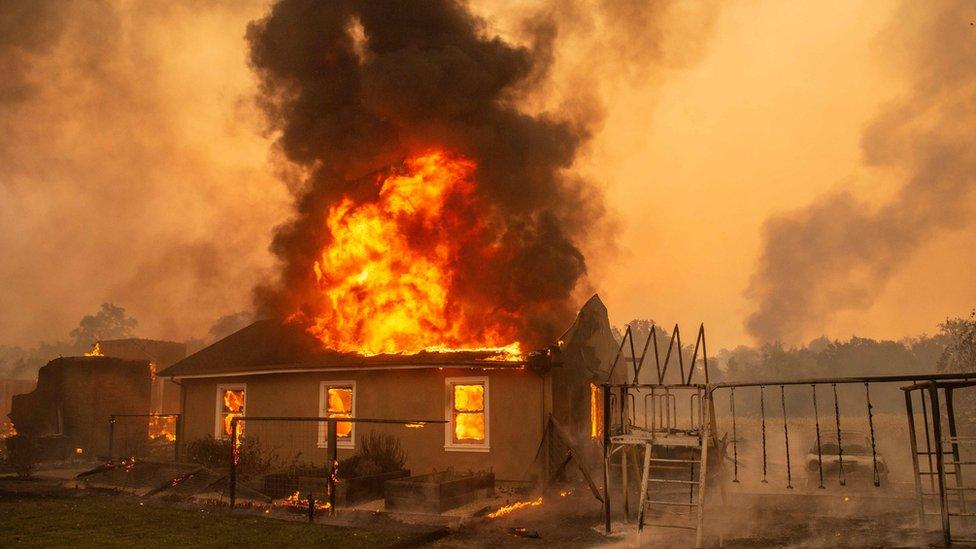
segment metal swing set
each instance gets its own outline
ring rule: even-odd
[[[656,328],[653,324],[639,355],[631,326],[627,327],[607,377],[622,363],[633,365],[630,383],[602,384],[604,469],[603,510],[606,534],[612,533],[611,479],[618,471],[623,520],[631,520],[629,476],[640,478],[636,520],[638,531],[650,526],[694,531],[696,548],[704,546],[708,525],[704,518],[709,490],[718,487],[723,507],[726,503],[726,461],[732,462],[731,483],[740,483],[736,390],[758,388],[762,459],[761,483],[769,483],[766,388],[778,386],[786,459],[786,489],[793,490],[794,477],[790,449],[790,419],[786,408],[787,386],[808,386],[814,414],[819,489],[825,489],[824,438],[836,444],[837,483],[847,486],[841,407],[837,385],[864,385],[865,413],[869,429],[873,487],[881,487],[884,472],[879,463],[871,384],[912,383],[901,389],[905,392],[920,530],[927,528],[926,517],[940,516],[944,543],[972,541],[952,537],[952,521],[976,516],[973,501],[967,506],[966,494],[976,489],[963,485],[963,465],[976,465],[976,461],[964,461],[960,448],[976,444],[976,438],[958,435],[953,402],[953,390],[976,386],[976,373],[872,376],[710,383],[704,325],[699,326],[690,365],[686,371],[679,327],[675,325],[662,361]],[[714,401],[716,391],[728,391],[731,437],[718,438]],[[829,386],[833,397],[833,428],[822,428],[817,386]],[[912,394],[929,395],[921,400],[925,450],[920,450]],[[655,369],[653,383],[641,383],[640,372],[653,355]],[[676,354],[678,383],[666,383],[669,367]],[[678,415],[678,395],[688,395],[688,415]],[[636,394],[644,393],[642,413],[638,411]],[[949,437],[942,436],[943,416],[947,422]],[[945,410],[940,409],[939,390],[944,396]],[[694,379],[700,370],[701,383]],[[647,521],[653,514],[656,522]]]

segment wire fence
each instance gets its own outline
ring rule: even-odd
[[[405,456],[398,439],[387,430],[379,434],[366,427],[370,424],[398,425],[407,428],[423,428],[430,424],[443,425],[446,420],[400,420],[339,417],[250,417],[233,417],[230,422],[229,495],[230,507],[269,503],[296,508],[308,513],[310,521],[316,512],[323,511],[334,514],[337,506],[352,505],[361,501],[382,497],[384,482],[410,475],[405,468]],[[341,462],[338,457],[340,449],[349,450]]]

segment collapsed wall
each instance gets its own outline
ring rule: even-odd
[[[37,385],[33,392],[14,396],[9,416],[19,436],[33,437],[42,441],[41,450],[44,459],[59,459],[78,452],[88,456],[108,455],[108,422],[111,414],[145,414],[149,412],[151,377],[149,362],[144,360],[130,360],[101,356],[57,358],[39,369]]]
[[[547,373],[551,397],[549,407],[553,417],[561,427],[561,431],[569,437],[574,452],[578,452],[591,474],[596,475],[601,461],[602,411],[602,393],[594,389],[605,383],[618,384],[626,382],[626,368],[619,366],[611,373],[611,366],[618,349],[618,343],[613,335],[607,309],[598,295],[593,295],[581,308],[574,322],[550,350],[552,355],[551,366]],[[550,438],[550,467],[558,467],[566,449],[554,439]]]
[[[126,338],[128,339],[99,340],[94,347],[103,356],[134,360],[148,360],[153,368],[153,372],[159,372],[181,360],[187,356],[187,347],[185,343],[137,338]],[[180,413],[180,399],[181,395],[180,386],[170,380],[153,377],[152,384],[152,390],[150,408],[153,413],[168,414],[175,414]]]

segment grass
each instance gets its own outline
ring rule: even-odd
[[[225,510],[208,508],[191,510],[96,497],[60,498],[15,497],[0,494],[0,547],[24,546],[29,547],[69,546],[74,547],[276,547],[289,546],[376,547],[403,541],[402,537],[388,531],[371,531],[354,528],[285,521],[242,514],[232,514]]]

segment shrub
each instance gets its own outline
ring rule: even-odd
[[[16,435],[5,439],[6,447],[6,460],[8,465],[22,478],[30,478],[33,473],[40,458],[41,451],[39,442],[36,438],[24,435]]]
[[[399,438],[392,435],[384,435],[370,431],[368,435],[359,438],[359,449],[357,453],[339,462],[339,478],[351,478],[361,476],[366,476],[395,471],[403,469],[406,460],[405,453],[401,447]]]
[[[231,450],[231,441],[214,439],[211,435],[207,437],[194,440],[187,445],[186,452],[188,461],[199,464],[212,469],[224,470],[229,469]],[[238,451],[237,473],[243,478],[265,474],[270,470],[273,462],[276,458],[274,451],[264,451],[258,439],[245,439],[241,441]]]

